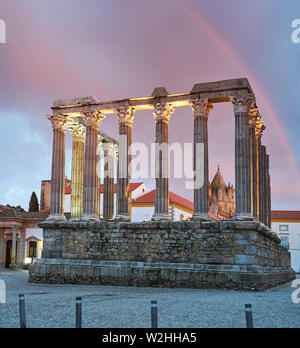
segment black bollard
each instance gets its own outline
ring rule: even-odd
[[[25,298],[24,294],[20,294],[19,297],[19,304],[20,320],[20,328],[26,328],[26,323],[25,306]]]
[[[152,328],[158,328],[158,316],[157,301],[151,301],[151,323]]]
[[[247,328],[253,328],[253,320],[252,305],[250,304],[246,304],[245,307],[246,320],[246,324]]]
[[[76,328],[82,328],[82,298],[80,297],[76,297]]]

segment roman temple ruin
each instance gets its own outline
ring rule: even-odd
[[[44,229],[44,246],[42,258],[30,267],[30,282],[98,284],[141,286],[250,289],[261,290],[294,279],[296,275],[291,268],[289,252],[280,245],[280,240],[271,230],[271,190],[269,168],[269,154],[261,141],[265,127],[251,87],[247,79],[243,78],[216,82],[196,84],[190,93],[169,94],[165,88],[156,88],[150,97],[138,98],[106,102],[99,102],[93,97],[55,101],[52,110],[52,115],[48,116],[53,128],[53,141],[51,207],[50,215],[47,220],[38,225]],[[138,223],[130,222],[130,201],[127,196],[131,175],[131,157],[130,150],[135,111],[152,109],[156,126],[155,141],[157,145],[168,144],[168,129],[172,114],[181,106],[190,106],[194,124],[194,162],[195,176],[194,199],[194,213],[191,221],[170,221],[169,210],[169,177],[164,174],[168,172],[169,160],[167,147],[161,146],[156,153],[156,187],[155,212],[150,222]],[[236,214],[232,220],[211,221],[209,216],[208,135],[208,119],[214,103],[229,102],[233,104],[235,121],[235,204]],[[73,137],[71,218],[68,222],[64,214],[65,160],[65,130],[71,130]],[[114,115],[118,118],[120,139],[118,143],[108,140],[104,141],[99,132],[102,120],[109,115]],[[97,166],[99,159],[98,142],[102,142],[107,173],[104,179],[104,203],[103,220],[99,220],[99,189],[100,181]],[[114,156],[118,158],[117,183],[117,215],[113,216]],[[196,156],[196,149],[199,143],[203,156]],[[199,185],[196,181],[202,177],[204,182]]]

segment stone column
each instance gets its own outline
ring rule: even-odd
[[[131,155],[132,133],[132,128],[134,120],[134,116],[135,110],[127,105],[124,105],[115,107],[115,111],[117,115],[119,124],[119,154],[118,169],[117,190],[118,204],[116,220],[119,221],[130,221],[131,218],[130,213],[130,189],[131,167]]]
[[[103,137],[99,135],[98,136],[97,156],[97,166],[96,170],[97,174],[97,194],[96,201],[97,203],[96,208],[98,217],[100,218],[100,198],[101,172],[101,152]]]
[[[10,268],[16,269],[16,256],[17,250],[16,246],[17,240],[17,233],[16,229],[13,229],[12,234],[12,248],[11,261]]]
[[[271,228],[271,191],[270,172],[270,158],[269,154],[266,154],[266,172],[267,190],[267,204],[266,211],[267,209],[266,218],[266,223],[269,228]]]
[[[72,175],[71,204],[71,219],[76,220],[80,220],[82,216],[83,212],[83,193],[84,171],[84,152],[85,132],[85,128],[81,125],[78,124],[73,126],[71,130],[73,135],[72,161]]]
[[[271,184],[270,167],[270,155],[267,155],[267,165],[268,171],[267,171],[268,189],[268,225],[270,229],[272,226],[272,197]]]
[[[209,210],[209,171],[208,148],[208,116],[213,107],[211,103],[206,99],[201,99],[197,97],[191,101],[194,115],[194,170],[195,174],[194,183],[194,214],[192,218],[194,220],[211,220],[208,214]]]
[[[170,220],[169,209],[169,163],[168,132],[168,128],[169,122],[171,115],[175,111],[171,105],[166,103],[159,103],[155,105],[155,110],[153,114],[156,124],[156,140],[155,161],[156,183],[155,211],[152,220],[157,221],[166,220]]]
[[[99,112],[86,112],[84,116],[86,127],[85,155],[84,166],[84,190],[83,213],[82,220],[88,221],[93,220],[99,220],[97,209],[97,198],[99,194],[98,186],[97,163],[98,132],[99,125],[101,121],[105,117]]]
[[[47,220],[52,221],[65,221],[64,208],[65,182],[65,133],[67,125],[67,118],[62,115],[56,114],[52,116],[48,116],[48,119],[52,122],[53,130],[53,143],[52,164],[51,187],[51,193],[50,214]]]
[[[268,223],[268,169],[267,154],[267,150],[265,150],[265,162],[264,179],[264,191],[265,197],[264,214],[264,222],[267,227]]]
[[[263,131],[266,129],[263,123],[264,122],[259,119],[257,122],[256,127],[256,139],[257,159],[257,211],[259,220],[262,221],[262,177],[263,179],[262,172],[262,166],[261,145],[261,141],[263,133]]]
[[[261,217],[260,221],[266,224],[266,177],[266,148],[263,144],[261,147],[261,168],[260,175],[261,179],[260,188],[261,208]]]
[[[250,110],[249,119],[249,130],[250,152],[250,156],[251,178],[251,212],[254,218],[258,218],[258,194],[257,189],[258,181],[257,168],[258,170],[257,163],[258,165],[257,156],[257,148],[256,131],[257,121],[259,117],[258,109],[255,107]]]
[[[117,146],[116,148],[116,152],[115,154],[116,158],[117,172],[116,170],[117,176],[117,182],[119,182],[119,146]],[[118,216],[119,199],[118,198],[118,184],[117,186],[116,193],[116,197],[115,212],[115,216]]]
[[[251,181],[250,158],[249,126],[249,113],[252,100],[250,97],[233,97],[231,100],[234,106],[235,118],[235,163],[236,207],[236,213],[235,220],[251,220],[254,218],[251,214]]]
[[[103,208],[103,217],[104,221],[112,220],[114,215],[114,158],[115,148],[114,144],[108,143],[103,144],[104,156],[104,185]]]

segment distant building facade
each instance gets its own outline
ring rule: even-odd
[[[296,272],[300,273],[300,211],[272,211],[272,230],[277,233],[278,236],[281,240],[282,245],[290,250],[291,256],[292,267]]]
[[[9,268],[22,268],[26,264],[31,264],[35,259],[40,258],[43,246],[43,230],[38,227],[37,224],[43,221],[48,217],[48,213],[34,212],[22,212],[15,209],[2,206],[0,206],[0,267]]]

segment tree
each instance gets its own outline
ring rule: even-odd
[[[39,210],[39,205],[37,197],[35,192],[33,192],[31,196],[31,198],[29,204],[29,212],[38,212]]]
[[[25,212],[25,211],[20,205],[16,206],[12,206],[8,204],[6,206],[10,208],[14,209],[21,212]]]

